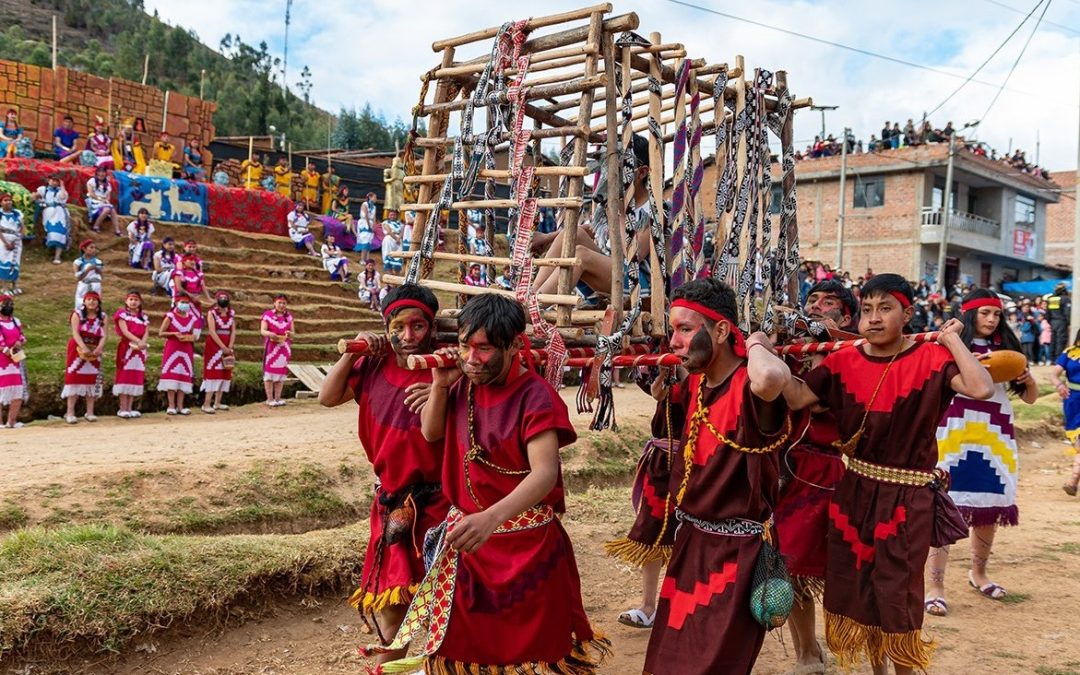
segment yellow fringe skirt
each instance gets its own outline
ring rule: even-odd
[[[419,587],[419,583],[407,586],[397,586],[386,589],[378,594],[374,594],[361,588],[356,590],[348,600],[349,604],[354,608],[363,612],[378,612],[391,606],[408,605]]]
[[[636,567],[641,567],[651,562],[658,560],[666,565],[670,560],[672,554],[673,546],[654,545],[647,545],[632,540],[627,537],[623,537],[619,539],[607,542],[603,546],[606,553],[610,556]]]
[[[597,633],[592,640],[585,643],[575,642],[570,654],[556,663],[531,663],[512,665],[487,665],[450,661],[438,656],[427,657],[424,661],[424,675],[595,675],[599,666],[611,652],[611,644],[609,640]]]
[[[921,630],[917,629],[904,633],[886,633],[880,627],[863,625],[847,617],[825,611],[825,635],[828,648],[836,657],[840,666],[845,669],[855,665],[864,657],[872,663],[883,663],[886,657],[895,664],[924,671],[929,667],[931,655],[936,645],[932,640],[923,640]]]

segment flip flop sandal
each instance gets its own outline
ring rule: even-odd
[[[974,589],[984,596],[993,600],[1000,600],[1008,595],[1007,591],[1004,587],[992,582],[982,586],[977,585],[969,572],[969,585]]]
[[[1067,495],[1076,497],[1078,490],[1077,485],[1067,484],[1063,484],[1062,488]]]
[[[948,615],[948,607],[944,598],[938,597],[924,600],[924,611],[931,616],[944,617]]]
[[[647,616],[639,609],[635,608],[624,612],[617,619],[620,624],[635,628],[646,629],[652,627],[655,617],[655,610],[652,616]]]

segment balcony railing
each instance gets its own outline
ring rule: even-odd
[[[973,214],[953,209],[951,215],[949,226],[958,230],[986,236],[995,239],[1001,239],[1001,224],[997,221]],[[944,210],[925,206],[922,210],[922,226],[927,227],[941,227],[944,215]]]

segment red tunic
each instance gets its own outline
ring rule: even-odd
[[[113,389],[113,395],[124,395],[141,396],[144,391],[145,370],[147,350],[136,350],[120,330],[122,324],[130,334],[141,340],[146,336],[149,319],[144,313],[132,314],[125,308],[117,311],[114,316],[114,324],[117,329],[117,334],[120,338],[116,354],[116,372]]]
[[[923,613],[923,571],[931,540],[933,516],[933,494],[930,489],[876,481],[849,469],[841,479],[829,510],[830,524],[824,601],[827,642],[842,663],[853,663],[863,654],[879,662],[885,655],[902,665],[924,670],[929,664],[930,645],[921,640]],[[863,430],[852,456],[873,464],[931,472],[938,460],[936,429],[954,394],[949,383],[959,371],[948,349],[936,344],[919,343],[893,358],[868,356],[860,347],[833,352],[805,378],[812,392],[835,413],[841,440],[852,439],[865,422]]]
[[[686,519],[677,529],[674,548],[663,585],[645,662],[645,672],[660,675],[750,674],[763,641],[765,629],[753,619],[750,609],[753,570],[761,545],[761,535],[717,534]],[[720,442],[704,423],[698,423],[696,444],[692,442],[698,393],[704,377],[696,374],[689,379],[689,407],[682,449],[673,456],[671,487],[680,513],[714,525],[732,519],[767,523],[777,499],[779,473],[778,452],[790,430],[783,398],[768,404],[752,394],[746,366],[742,364],[725,382],[702,393],[709,420],[716,431],[741,448],[766,452],[746,452]],[[774,434],[767,434],[757,416],[766,409],[783,420],[783,427]]]
[[[82,396],[101,397],[100,379],[101,358],[83,359],[79,353],[76,341],[72,338],[68,341],[63,397]],[[103,320],[95,316],[84,320],[80,317],[78,332],[83,342],[89,350],[94,350],[104,335]]]
[[[781,469],[782,477],[780,495],[774,518],[780,545],[799,600],[805,602],[820,596],[823,590],[827,555],[828,511],[836,486],[843,474],[844,466],[840,451],[832,444],[839,439],[835,418],[828,410],[817,412],[803,411],[796,426],[798,441],[782,453]],[[792,364],[792,372],[799,372],[799,364]]]
[[[204,346],[203,359],[203,380],[201,388],[204,391],[216,391],[220,390],[226,392],[230,391],[233,369],[224,367],[225,353],[213,339],[208,331]],[[215,307],[210,310],[214,320],[215,333],[223,343],[227,344],[235,322],[235,311],[230,308],[222,315],[219,307]]]
[[[409,536],[394,544],[380,547],[384,518],[395,505],[396,497],[405,495],[408,488],[423,484],[434,486],[441,480],[442,460],[442,442],[428,443],[422,435],[419,415],[412,412],[405,406],[406,388],[413,383],[431,383],[431,370],[412,371],[401,369],[394,358],[361,357],[353,366],[348,382],[358,406],[358,436],[378,479],[370,515],[371,534],[364,562],[361,585],[351,600],[353,605],[365,611],[378,611],[388,606],[408,604],[425,573],[421,550],[424,532],[445,520],[449,504],[440,489],[428,494],[418,510],[415,529],[418,541]]]
[[[580,646],[593,640],[594,634],[583,609],[578,572],[570,540],[557,517],[538,527],[493,534],[476,553],[459,555],[451,612],[445,637],[425,672],[479,672],[466,669],[467,664],[534,667],[544,663],[557,663],[580,653]],[[472,387],[464,377],[450,389],[447,413],[443,486],[454,507],[466,514],[475,513],[507,496],[524,478],[524,474],[510,474],[503,471],[528,472],[527,442],[548,429],[556,431],[560,448],[577,439],[565,406],[555,390],[536,372],[519,373],[515,364],[505,385]],[[500,471],[481,461],[469,461],[466,475],[466,455],[469,449],[469,389],[475,397],[474,433],[485,460],[504,470]],[[560,472],[558,484],[540,503],[561,512],[564,494]],[[593,672],[591,663],[583,659],[581,672]],[[519,672],[508,667],[504,672]]]

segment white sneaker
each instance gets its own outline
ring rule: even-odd
[[[88,422],[96,422],[98,419],[96,415],[90,414],[86,414],[85,416],[84,414],[84,419]]]
[[[174,408],[167,408],[166,413],[168,415],[176,415],[178,411]]]
[[[277,406],[284,406],[288,403],[284,400],[280,400],[280,399],[275,402],[276,407]]]
[[[131,417],[131,413],[130,413],[126,411],[118,411],[116,414],[117,417],[126,419]]]
[[[129,416],[131,418],[140,418],[141,416],[141,412],[136,410],[132,410],[134,411],[130,411]]]
[[[179,410],[179,414],[183,416],[187,416],[191,414],[191,413],[190,409],[185,407]]]
[[[15,429],[23,428],[25,426],[24,423],[20,422],[16,422],[15,424],[10,426],[10,428]]]
[[[75,416],[65,416],[65,422],[68,424],[75,424],[78,422],[78,418]]]
[[[0,429],[7,429],[12,427],[6,423],[2,423],[4,424],[0,424]]]

